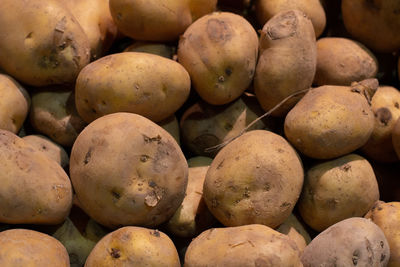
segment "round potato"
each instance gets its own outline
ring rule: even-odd
[[[277,227],[287,219],[292,211],[299,197],[303,183],[303,170],[301,161],[295,151],[285,139],[271,132],[262,130],[255,130],[246,133],[233,141],[223,148],[214,159],[207,173],[203,190],[203,196],[210,211],[224,226],[236,226],[250,224],[263,224],[273,228]]]
[[[107,114],[119,112],[130,112],[138,114],[157,122],[167,118],[175,113],[187,99],[190,91],[190,78],[186,70],[178,63],[172,60],[159,56],[151,54],[134,52],[126,52],[122,53],[114,54],[102,58],[86,66],[80,73],[76,81],[75,94],[75,100],[77,109],[80,116],[88,123],[98,118]]]
[[[72,148],[70,159],[70,173],[72,182],[81,207],[87,214],[99,223],[110,228],[116,228],[122,225],[155,226],[167,221],[174,213],[183,200],[187,184],[188,170],[187,162],[180,148],[172,136],[158,125],[139,115],[130,113],[114,113],[100,118],[88,125],[79,135]]]

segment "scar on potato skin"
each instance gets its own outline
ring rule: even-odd
[[[93,148],[91,146],[85,156],[84,160],[84,164],[87,165],[89,162],[91,158],[92,154],[92,152]]]
[[[385,107],[381,107],[383,108],[379,108],[376,112],[375,115],[381,123],[385,126],[387,126],[392,117],[392,115],[389,109]]]
[[[113,256],[111,257],[116,259],[120,258],[121,254],[120,256],[120,250],[116,248],[111,248],[111,250],[110,255]]]

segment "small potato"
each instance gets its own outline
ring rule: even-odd
[[[173,136],[177,143],[180,144],[180,135],[179,124],[177,119],[174,115],[157,123],[160,126],[170,134]]]
[[[64,246],[56,239],[46,234],[35,231],[23,229],[13,229],[11,230],[7,230],[0,233],[0,266],[8,267],[9,266],[50,267],[70,267],[70,264],[68,254]]]
[[[373,169],[367,160],[355,154],[350,154],[331,161],[318,164],[309,169],[306,174],[302,193],[298,202],[298,208],[303,219],[310,227],[320,232],[332,225],[342,220],[352,217],[360,217],[365,215],[379,198],[379,190],[376,178]]]
[[[295,151],[284,138],[271,132],[262,130],[254,130],[244,134],[227,145],[219,152],[213,161],[207,173],[203,190],[203,196],[210,211],[224,226],[236,226],[256,223],[265,225],[274,228],[283,223],[290,215],[299,197],[303,183],[303,169],[300,159]]]
[[[208,157],[198,156],[197,157],[193,157],[187,160],[189,168],[191,167],[195,167],[210,166],[212,162],[213,159]]]
[[[382,267],[387,266],[390,256],[389,244],[384,234],[380,228],[370,220],[362,218],[353,217],[339,222],[333,225],[315,237],[305,249],[301,258],[304,267],[325,266],[329,266],[352,267],[356,266],[371,267]]]
[[[213,228],[202,233],[191,242],[187,250],[185,257],[185,267],[216,266],[244,267],[263,266],[289,266],[298,267],[302,266],[300,259],[300,252],[294,242],[288,237],[264,225],[253,224],[244,226],[220,228]]]
[[[178,49],[178,60],[185,68],[189,72],[194,88],[203,100],[213,105],[223,105],[231,102],[240,96],[250,85],[254,75],[258,52],[258,40],[257,33],[249,22],[241,16],[227,12],[215,12],[211,14],[204,16],[193,23],[185,32],[180,39]]]
[[[131,52],[126,52],[122,53],[114,54],[102,58],[86,66],[80,73],[76,81],[75,94],[76,107],[80,116],[88,123],[98,118],[107,114],[119,112],[132,112],[143,116],[153,121],[158,122],[171,116],[181,107],[188,97],[190,90],[190,78],[186,70],[178,63],[172,60],[159,56],[145,53]]]
[[[14,133],[18,133],[22,126],[27,116],[30,107],[31,101],[30,97],[27,91],[16,81],[11,77],[4,74],[0,74],[0,129],[6,130],[10,131]]]
[[[322,38],[317,41],[317,67],[314,80],[315,84],[320,86],[325,85],[345,85],[349,86],[353,82],[375,77],[378,70],[378,62],[377,60],[370,50],[360,43],[346,38],[326,37],[327,38]]]
[[[172,59],[176,49],[175,47],[163,43],[149,42],[139,41],[137,41],[125,48],[124,52],[141,52],[153,54],[165,57],[166,58]]]
[[[304,227],[299,221],[293,213],[275,230],[281,233],[286,235],[295,242],[300,252],[304,252],[303,251],[307,245],[311,242],[311,238],[307,231],[306,231]]]
[[[112,266],[118,267],[121,266],[160,266],[181,267],[180,263],[178,253],[173,243],[169,237],[160,231],[139,227],[129,226],[128,227],[124,227],[108,234],[98,242],[90,254],[85,264],[85,267]]]

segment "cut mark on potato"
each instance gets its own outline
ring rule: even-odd
[[[150,234],[156,237],[160,237],[160,232],[157,230],[153,230],[155,231],[150,231]]]
[[[84,163],[86,166],[89,162],[91,158],[92,154],[92,152],[93,148],[91,147],[86,154],[84,159]]]

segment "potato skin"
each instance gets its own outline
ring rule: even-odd
[[[142,228],[143,227],[126,226],[110,233],[101,239],[90,253],[84,267],[110,266],[162,266],[181,267],[180,263],[178,253],[173,243],[169,237],[163,233],[157,230]]]
[[[180,144],[180,136],[179,123],[175,115],[173,115],[157,123],[160,126],[173,136],[179,146]]]
[[[230,143],[221,150],[214,159],[207,173],[203,190],[203,196],[210,211],[224,226],[236,226],[255,223],[262,224],[275,228],[285,221],[292,211],[299,197],[303,183],[303,170],[301,161],[295,151],[284,138],[271,132],[262,130],[255,130],[246,133]]]
[[[368,267],[377,266],[383,267],[387,265],[390,257],[389,245],[382,230],[374,223],[367,219],[354,217],[339,222],[333,225],[315,237],[305,249],[301,258],[304,267],[321,266],[341,266],[345,267],[362,266]]]
[[[167,58],[172,59],[176,49],[177,48],[168,44],[153,42],[139,41],[135,42],[124,49],[124,52],[141,52],[159,55]]]
[[[15,266],[38,267],[52,267],[56,266],[65,267],[69,267],[70,265],[68,254],[64,246],[56,239],[46,234],[35,231],[23,229],[13,229],[0,232],[0,244],[1,248],[0,255],[0,266]]]
[[[258,54],[258,39],[257,34],[249,22],[239,15],[227,12],[214,12],[214,13],[204,16],[191,24],[180,39],[178,49],[178,60],[185,68],[189,73],[194,87],[202,99],[213,105],[222,105],[231,102],[240,96],[249,86],[253,78]]]
[[[188,168],[186,160],[180,148],[171,135],[159,126],[147,119],[139,115],[130,113],[114,113],[100,118],[88,125],[81,133],[73,145],[70,160],[70,175],[78,199],[83,210],[99,223],[110,228],[115,228],[123,225],[156,226],[168,220],[179,206],[183,200],[187,184]]]
[[[58,163],[50,159],[42,152],[37,150],[22,139],[8,131],[0,130],[0,162],[2,162],[0,169],[0,179],[2,186],[0,189],[0,222],[14,224],[57,224],[63,222],[67,216],[72,205],[72,189],[70,181],[67,175]]]
[[[295,242],[300,252],[304,252],[303,251],[307,245],[311,242],[311,238],[310,236],[304,227],[296,217],[293,213],[275,230],[281,233],[286,235]]]
[[[315,35],[311,21],[303,12],[296,10],[290,10],[278,13],[266,23],[261,31],[260,42],[260,54],[256,69],[254,80],[254,89],[258,100],[264,110],[268,111],[273,108],[292,93],[309,88],[312,84],[316,70],[317,58]],[[294,105],[298,101],[298,97],[288,101],[271,114],[275,116],[284,116]]]
[[[373,169],[367,160],[362,157],[355,154],[350,154],[331,161],[324,162],[316,165],[307,171],[301,196],[298,202],[298,208],[303,219],[307,224],[315,230],[320,232],[332,225],[338,222],[351,217],[360,217],[365,215],[379,198],[379,191],[377,181]]]
[[[214,11],[215,11],[218,0],[189,0],[189,6],[191,11],[192,17],[193,22],[199,18],[209,13],[211,13]]]
[[[175,113],[187,99],[190,89],[190,78],[186,70],[178,63],[172,60],[164,58],[160,56],[150,54],[133,52],[125,52],[123,53],[113,54],[102,58],[86,66],[80,73],[77,79],[75,90],[75,101],[78,112],[83,119],[88,123],[104,115],[117,112],[132,112],[146,117],[153,121],[157,122],[167,118]]]
[[[73,83],[79,72],[89,61],[89,43],[87,38],[81,27],[72,15],[60,1],[56,0],[36,0],[24,1],[2,0],[0,6],[0,67],[18,80],[27,84],[35,86],[42,86],[54,84]]]
[[[353,82],[375,77],[378,70],[378,62],[376,58],[369,49],[360,43],[346,38],[326,37],[318,40],[317,43],[317,67],[314,80],[315,84],[320,86],[325,85],[345,85],[349,86]]]
[[[239,266],[247,267],[260,266],[291,266],[298,267],[302,266],[300,259],[300,253],[295,243],[288,237],[264,225],[253,224],[243,226],[220,228],[215,228],[205,231],[193,240],[188,247],[185,257],[185,267],[216,266],[230,266],[234,267]]]

